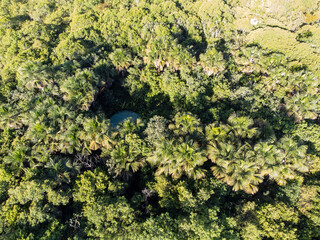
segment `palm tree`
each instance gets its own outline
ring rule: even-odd
[[[278,149],[277,153],[279,158],[279,162],[283,165],[289,166],[292,169],[297,170],[301,172],[305,172],[308,171],[308,167],[306,162],[307,158],[306,151],[307,153],[307,146],[305,145],[301,145],[299,146],[296,141],[295,142],[292,138],[286,137],[285,137],[281,139],[280,140],[277,145]]]
[[[285,98],[287,109],[289,115],[294,117],[297,122],[300,122],[304,119],[315,119],[318,117],[320,110],[318,106],[318,99],[316,94],[312,95],[309,94],[305,92],[306,93],[301,93],[297,92],[294,96],[289,98],[287,97]]]
[[[84,141],[84,144],[91,150],[96,150],[100,148],[105,148],[110,149],[114,143],[112,139],[111,125],[108,121],[103,118],[98,118],[98,116],[96,116],[92,118],[85,119],[83,123],[83,130],[79,132],[79,138]]]
[[[144,125],[143,121],[139,118],[135,121],[130,117],[130,118],[125,119],[124,121],[120,123],[118,129],[119,127],[119,132],[122,137],[123,137],[130,133],[137,133],[141,130]]]
[[[51,150],[54,151],[59,151],[59,152],[72,154],[76,151],[80,151],[82,146],[81,142],[80,141],[79,134],[80,130],[78,125],[70,122],[71,121],[67,121],[62,125],[60,127],[60,131],[56,134],[55,141],[51,142]]]
[[[278,165],[276,148],[274,144],[267,142],[258,142],[254,147],[256,162],[259,166],[260,167],[262,176],[268,175],[272,173],[272,168],[273,168]]]
[[[112,150],[111,155],[110,162],[114,171],[116,175],[117,176],[122,175],[122,174],[126,176],[132,172],[137,172],[143,165],[144,167],[144,160],[141,155],[137,152],[131,147],[125,144],[119,144]]]
[[[158,145],[155,151],[153,151],[151,155],[147,159],[150,164],[154,166],[161,164],[161,162],[167,162],[171,159],[175,149],[174,148],[174,144],[173,140],[163,140],[161,144]],[[161,170],[163,173],[168,174],[169,172],[169,170]]]
[[[68,78],[60,85],[60,89],[63,94],[63,99],[69,102],[82,110],[88,110],[92,103],[95,99],[95,94],[97,90],[95,88],[98,82],[97,78],[92,71],[85,70],[78,73],[74,76]]]
[[[236,114],[232,114],[228,119],[228,123],[230,124],[232,133],[236,136],[234,137],[247,138],[251,138],[255,136],[258,132],[256,127],[255,129],[253,126],[254,123],[253,120],[248,117],[237,117]]]
[[[252,194],[256,193],[258,189],[257,185],[262,182],[262,178],[259,172],[259,167],[254,161],[254,153],[251,149],[251,146],[247,143],[239,147],[233,145],[229,143],[222,143],[209,146],[208,151],[210,160],[215,164],[211,169],[214,175],[215,176],[229,185],[232,186],[234,191],[243,190],[247,193]]]
[[[117,70],[122,71],[126,69],[131,65],[132,59],[131,54],[127,51],[123,49],[116,49],[114,52],[109,55],[109,57],[116,68]]]
[[[44,167],[49,178],[54,179],[56,184],[60,185],[64,184],[68,184],[71,183],[71,177],[74,176],[79,173],[80,169],[80,165],[77,165],[69,159],[65,157],[55,156],[50,158],[48,162],[44,165]]]
[[[200,55],[200,63],[202,66],[206,74],[209,76],[213,74],[216,74],[224,69],[223,58],[222,53],[213,48],[209,48],[206,52]]]
[[[193,60],[194,60],[189,52],[182,48],[182,46],[174,42],[173,46],[166,50],[166,66],[171,68],[174,71],[181,70],[181,67],[184,66],[189,65],[187,66],[192,66],[194,62]]]
[[[174,131],[174,133],[178,136],[182,136],[198,134],[202,133],[202,127],[199,119],[194,115],[190,113],[178,113],[174,118],[174,124],[171,124],[170,123],[169,128]]]
[[[230,128],[226,125],[222,124],[221,125],[217,122],[215,122],[211,124],[206,126],[205,130],[206,136],[206,140],[210,142],[222,142],[227,140],[229,135]]]
[[[167,61],[166,61],[168,57],[167,56],[171,47],[171,43],[173,39],[167,35],[167,36],[160,37],[156,37],[153,41],[147,44],[146,49],[146,56],[144,57],[144,61],[148,64],[153,63],[158,72],[164,71],[163,70]]]
[[[204,153],[201,148],[199,148],[198,144],[192,141],[185,142],[181,143],[172,141],[174,140],[164,141],[161,145],[157,146],[157,148],[151,155],[148,160],[151,164],[157,166],[156,174],[159,175],[163,174],[172,176],[172,178],[177,179],[181,177],[182,175],[186,175],[190,178],[197,179],[204,177],[204,170],[199,169],[200,165],[201,167],[207,159]]]
[[[138,171],[144,165],[145,161],[145,156],[147,155],[148,149],[144,141],[140,139],[138,135],[134,134],[127,134],[124,139],[119,140],[110,154],[110,158],[107,163],[110,168],[115,174],[117,176],[121,175],[127,177],[133,173]]]
[[[53,105],[49,108],[48,113],[48,117],[50,120],[50,124],[55,127],[57,127],[63,124],[68,120],[66,119],[73,119],[75,116],[74,112],[68,110],[65,106]]]
[[[280,185],[286,184],[286,179],[293,179],[296,175],[295,171],[305,172],[308,171],[308,158],[306,154],[307,146],[299,146],[293,139],[288,137],[284,137],[274,144],[274,143],[261,142],[255,145],[255,151],[256,161],[260,168],[261,176],[268,176],[275,181]]]
[[[50,137],[49,133],[51,130],[52,129],[45,124],[46,120],[44,115],[40,117],[35,121],[30,124],[28,129],[26,133],[26,137],[32,141],[32,142],[37,143],[43,142],[44,144],[48,144],[49,138]]]
[[[281,186],[286,184],[288,182],[285,180],[290,179],[294,179],[294,178],[296,175],[292,168],[291,168],[288,166],[281,165],[277,165],[275,166],[269,167],[269,172],[270,170],[269,177],[272,179],[278,184]]]
[[[47,85],[50,78],[44,66],[40,65],[42,64],[38,62],[28,62],[28,63],[18,69],[18,76],[17,74],[18,81],[20,81],[19,85],[24,87],[28,89],[29,90],[39,89],[44,90],[44,87]]]
[[[29,159],[30,159],[27,153],[30,150],[26,147],[22,146],[17,146],[13,151],[12,149],[6,157],[4,157],[4,163],[7,164],[11,165],[13,169],[15,169],[18,173],[19,174],[26,172],[26,169],[25,164],[28,163]]]
[[[215,164],[211,169],[213,172],[214,176],[221,180],[225,182],[227,181],[227,177],[228,167],[232,160],[234,160],[234,154],[235,150],[233,144],[222,143],[218,145],[217,144],[211,145],[209,145],[208,150],[209,159]]]
[[[229,142],[233,145],[238,146],[243,145],[244,143],[258,134],[258,128],[253,127],[254,121],[248,117],[237,117],[236,114],[232,114],[228,119],[228,124],[223,124],[216,122],[211,124],[206,127],[206,138],[209,142],[213,142],[213,144],[218,143],[225,142]]]
[[[23,125],[22,117],[18,110],[14,106],[7,104],[2,104],[4,105],[0,105],[0,127],[1,129],[5,129],[9,127],[11,128],[18,129],[22,127]]]
[[[184,142],[176,146],[176,150],[174,153],[174,155],[178,162],[178,164],[177,168],[180,168],[179,172],[181,172],[185,174],[190,178],[198,179],[204,177],[204,171],[196,168],[200,167],[198,166],[202,166],[207,159],[205,156],[203,151],[201,150],[196,142],[191,141],[189,142]],[[175,169],[176,167],[172,168]]]
[[[233,190],[235,191],[242,190],[249,194],[253,194],[257,192],[259,190],[258,189],[257,185],[263,181],[261,180],[263,180],[261,176],[258,172],[258,167],[255,163],[240,159],[235,162],[234,162],[228,166],[227,171],[228,174],[226,179],[226,183],[231,186],[233,186]]]

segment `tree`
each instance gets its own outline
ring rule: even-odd
[[[124,137],[128,134],[133,133],[140,133],[144,125],[143,121],[139,118],[135,121],[131,118],[128,118],[121,122],[118,127],[120,135],[123,137]]]
[[[299,146],[293,139],[288,137],[283,137],[285,138],[280,139],[276,144],[260,143],[255,146],[255,150],[257,154],[257,158],[261,167],[261,172],[263,175],[267,175],[272,179],[273,179],[280,185],[286,184],[286,179],[293,179],[297,172],[306,172],[309,170],[308,166],[309,158],[306,154],[307,146],[303,145]]]
[[[110,159],[106,162],[112,172],[117,176],[121,175],[127,178],[133,173],[137,172],[140,168],[144,166],[146,153],[149,151],[144,141],[135,134],[127,134],[124,139],[117,142],[114,148],[110,154]]]
[[[126,70],[131,64],[131,60],[132,62],[131,56],[129,52],[123,49],[116,49],[114,52],[109,55],[109,59],[110,58],[112,62],[119,71],[121,71]]]
[[[243,190],[247,193],[252,194],[256,193],[258,189],[257,185],[262,182],[262,178],[259,172],[259,166],[254,162],[255,156],[254,152],[251,150],[249,145],[247,144],[237,149],[233,145],[220,143],[218,146],[211,146],[208,151],[209,151],[209,157],[212,162],[216,164],[211,169],[216,177],[227,183],[228,185],[233,186],[233,191]]]
[[[303,228],[302,235],[304,240],[305,239],[312,238],[316,238],[320,236],[319,226],[320,224],[319,214],[320,208],[320,201],[318,192],[319,190],[319,186],[317,185],[306,185],[301,188],[301,191],[299,195],[298,204],[298,208],[299,212],[303,214],[307,219],[300,224]]]
[[[133,209],[130,206],[127,201],[123,196],[119,196],[123,190],[123,185],[119,182],[115,180],[111,182],[106,174],[101,169],[97,169],[93,172],[91,171],[87,171],[80,175],[77,180],[75,185],[75,189],[73,193],[74,201],[81,203],[83,215],[86,226],[85,232],[88,237],[96,237],[108,239],[126,236],[134,229],[134,222],[135,218]]]
[[[85,151],[96,150],[101,148],[105,148],[108,149],[112,147],[113,142],[112,137],[111,126],[110,122],[101,116],[97,116],[90,118],[86,118],[82,124],[83,126],[83,130],[79,132],[79,138],[83,141],[84,145],[84,149]]]
[[[296,225],[298,222],[298,213],[294,209],[289,207],[282,203],[275,203],[274,205],[270,204],[266,204],[261,206],[256,212],[259,223],[258,227],[261,228],[262,232],[261,235],[264,237],[276,239],[297,239],[296,231],[297,233]]]
[[[215,123],[206,128],[207,138],[210,142],[208,146],[208,153],[211,160],[215,165],[211,167],[211,169],[216,177],[227,183],[228,185],[233,186],[233,190],[237,191],[239,190],[243,190],[247,193],[252,194],[256,193],[258,189],[257,185],[263,181],[262,177],[259,171],[260,169],[258,165],[255,161],[255,154],[252,147],[248,141],[258,134],[258,129],[253,127],[253,120],[247,117],[238,117],[233,113],[228,119],[228,123],[227,125]]]
[[[194,115],[190,113],[179,113],[175,115],[174,120],[173,118],[174,123],[170,124],[169,127],[173,131],[176,136],[184,136],[188,138],[197,137],[202,134],[202,128],[200,120]]]
[[[203,149],[199,148],[198,144],[192,141],[180,143],[176,143],[172,141],[165,141],[159,146],[158,146],[148,159],[151,164],[158,167],[156,173],[158,175],[163,174],[172,176],[172,178],[177,179],[185,175],[190,178],[197,179],[204,177],[204,170],[198,168],[202,166],[207,159],[204,154]]]
[[[60,0],[0,0],[0,239],[233,239],[320,239],[319,180],[320,160],[320,84],[319,77],[320,29],[318,23],[320,0],[255,1],[235,0]],[[143,119],[127,119],[116,126],[111,125],[109,118],[123,109],[137,112]]]
[[[64,94],[63,97],[65,101],[70,101],[72,105],[80,109],[84,110],[88,110],[92,103],[95,101],[96,87],[98,84],[96,77],[92,71],[85,70],[65,80],[61,86],[61,92]]]
[[[18,172],[15,174],[19,175],[24,174],[27,168],[26,167],[27,164],[30,159],[30,157],[28,153],[29,152],[29,148],[24,146],[20,146],[11,151],[9,153],[4,159],[4,163],[9,164],[12,168],[12,170]]]
[[[167,125],[168,125],[168,121],[164,118],[156,115],[156,116],[153,117],[149,119],[149,121],[145,130],[145,132],[147,136],[148,141],[153,144],[158,144],[165,140],[165,139],[169,137],[169,133]]]

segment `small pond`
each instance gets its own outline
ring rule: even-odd
[[[127,110],[116,113],[112,117],[111,115],[110,121],[114,128],[115,126],[115,129],[118,125],[126,119],[128,118],[132,118],[135,122],[140,116],[138,114],[132,111],[128,111]]]

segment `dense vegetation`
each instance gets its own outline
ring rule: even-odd
[[[263,239],[320,239],[320,55],[319,0],[251,0],[56,0],[0,0],[0,239],[7,239]],[[126,120],[116,128],[110,124],[110,116],[121,110],[135,111],[142,117],[136,121]]]

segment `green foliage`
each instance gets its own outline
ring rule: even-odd
[[[119,141],[111,152],[110,155],[110,160],[106,163],[110,171],[114,172],[116,176],[122,175],[127,176],[132,173],[137,172],[140,168],[144,166],[145,160],[144,160],[148,151],[147,147],[143,140],[139,138],[136,134],[126,134],[125,139]]]
[[[318,190],[319,192],[319,186],[317,185],[308,185],[310,186],[305,186],[301,188],[301,191],[300,196],[298,202],[298,208],[299,212],[303,214],[306,218],[306,220],[302,223],[305,224],[305,228],[303,230],[301,235],[302,235],[304,239],[311,238],[316,238],[320,236],[319,227],[320,222],[319,221],[320,200]]]
[[[258,129],[253,127],[254,121],[247,117],[235,117],[235,115],[230,115],[227,125],[215,123],[206,127],[207,138],[210,142],[208,149],[209,157],[214,164],[211,169],[215,176],[233,187],[234,191],[242,190],[252,194],[258,191],[257,185],[262,182],[264,177],[266,176],[275,181],[280,185],[286,184],[286,179],[291,179],[295,178],[297,172],[308,172],[310,165],[309,157],[306,153],[307,149],[307,145],[298,145],[292,138],[284,137],[277,141],[272,140],[256,142],[252,140],[259,135]]]
[[[319,0],[251,0],[168,0],[75,0],[71,1],[29,0],[1,0],[0,5],[0,239],[320,239],[320,209],[319,190],[320,152],[319,134],[320,106],[319,59],[320,53]],[[125,110],[135,111],[142,119],[126,119],[115,128],[108,119],[117,112]]]
[[[305,122],[302,123],[296,126],[296,128],[294,132],[294,135],[298,136],[304,141],[312,143],[314,146],[315,150],[319,152],[320,150],[320,144],[318,140],[320,138],[318,137],[320,134],[320,129],[319,125],[315,124],[309,124]]]
[[[164,118],[160,116],[155,116],[151,118],[150,118],[146,128],[145,133],[149,142],[154,144],[159,143],[160,143],[164,140],[169,136],[169,132],[167,127],[168,123],[168,121]]]
[[[84,71],[77,74],[73,77],[66,79],[61,86],[61,91],[63,95],[63,100],[71,102],[72,105],[79,105],[79,108],[83,110],[88,110],[90,106],[95,99],[94,100],[95,94],[95,87],[94,85],[97,81],[93,73],[88,71]]]
[[[111,182],[106,174],[101,169],[96,169],[94,172],[90,171],[86,171],[80,176],[76,182],[75,189],[73,195],[74,200],[82,203],[82,213],[86,220],[86,224],[87,226],[85,230],[86,234],[91,237],[97,237],[109,239],[125,234],[129,227],[133,227],[132,224],[134,220],[134,212],[124,197],[120,197],[116,196],[123,191],[123,184],[115,181]],[[121,235],[117,235],[120,233],[121,231]]]
[[[199,179],[204,177],[205,170],[198,168],[202,166],[207,159],[204,151],[196,140],[200,138],[202,131],[199,120],[194,116],[188,113],[183,114],[177,114],[174,119],[174,123],[170,124],[169,127],[172,131],[172,139],[170,140],[163,139],[162,142],[155,146],[155,149],[147,159],[152,166],[157,166],[156,175],[171,175],[173,179],[178,179],[184,175],[188,176],[190,178]]]
[[[207,160],[198,145],[192,141],[188,142],[179,143],[175,143],[171,141],[164,141],[152,154],[148,159],[151,164],[158,166],[156,173],[157,176],[162,174],[167,175],[171,175],[173,179],[178,179],[184,174],[190,177],[196,179],[204,177],[204,171],[197,168],[202,165]]]
[[[262,236],[275,239],[297,239],[296,233],[297,229],[294,227],[297,223],[298,217],[297,219],[298,213],[294,209],[287,207],[284,203],[279,203],[275,205],[270,205],[270,204],[262,206],[257,212],[257,216],[262,232]]]

